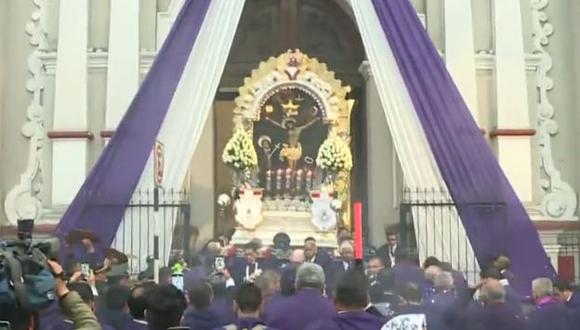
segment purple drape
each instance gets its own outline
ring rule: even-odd
[[[101,239],[96,248],[102,250],[110,245],[115,235],[124,213],[125,207],[130,201],[135,188],[138,183],[174,94],[209,7],[210,0],[187,0],[184,5],[145,79],[110,141],[56,228],[56,235],[62,239],[69,232],[74,229],[85,229],[94,232]]]
[[[537,231],[500,167],[494,154],[482,135],[438,53],[409,0],[372,0],[381,24],[395,57],[441,173],[455,202],[475,254],[481,266],[485,267],[496,255],[505,254],[511,258],[515,281],[514,286],[521,292],[529,292],[531,279],[540,276],[554,277],[554,270],[541,244]]]

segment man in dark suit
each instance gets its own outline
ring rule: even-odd
[[[244,255],[243,259],[236,259],[232,267],[233,269],[232,275],[236,285],[240,285],[244,282],[253,282],[257,276],[258,276],[264,271],[263,266],[258,260],[258,246],[253,243],[248,243],[244,248]]]
[[[362,330],[380,330],[387,320],[365,310],[369,306],[368,291],[368,282],[364,275],[360,269],[351,269],[343,273],[336,286],[334,293],[334,303],[338,313],[330,317],[311,324],[305,329],[312,330],[330,330],[339,329]]]
[[[574,290],[569,282],[563,280],[559,280],[554,283],[554,289],[556,294],[561,302],[565,304],[568,308],[575,309],[580,309],[580,293]]]
[[[537,278],[532,283],[532,294],[537,308],[528,316],[530,329],[535,330],[543,330],[547,329],[552,330],[569,330],[578,329],[578,324],[574,324],[573,320],[573,316],[563,303],[559,302],[554,296],[553,284],[551,280],[547,278]]]
[[[385,231],[387,242],[383,245],[377,250],[377,254],[383,261],[386,267],[390,268],[394,267],[396,263],[396,259],[395,255],[399,242],[398,237],[396,232],[387,228]]]
[[[309,263],[315,263],[321,266],[325,272],[325,273],[329,271],[331,266],[332,261],[329,254],[322,250],[318,248],[316,240],[312,237],[307,237],[304,242],[304,258],[305,258],[304,262]]]
[[[335,310],[331,302],[323,295],[325,284],[325,278],[324,273],[321,267],[314,263],[305,263],[298,268],[296,274],[296,293],[288,297],[274,308],[270,309],[264,317],[269,326],[282,330],[291,330],[304,329],[309,324],[316,321],[330,317],[335,314]]]
[[[394,281],[390,273],[386,270],[382,258],[375,256],[370,258],[367,264],[367,273],[369,285],[369,292],[370,298],[372,303],[380,303],[385,302],[387,295],[392,295],[394,288]]]
[[[351,240],[344,240],[339,247],[339,251],[340,257],[332,261],[332,265],[327,273],[328,282],[327,291],[327,295],[332,296],[337,283],[343,274],[354,267],[354,247]]]

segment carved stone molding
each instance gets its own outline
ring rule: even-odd
[[[30,20],[27,24],[25,30],[29,38],[29,42],[34,48],[27,61],[28,69],[31,74],[31,78],[27,80],[25,88],[32,94],[31,101],[26,110],[27,120],[21,128],[21,133],[30,140],[27,165],[20,177],[20,181],[9,191],[4,201],[6,216],[11,224],[16,224],[18,219],[23,218],[39,219],[43,210],[39,194],[42,186],[42,163],[41,159],[44,137],[44,120],[43,107],[41,95],[44,88],[44,81],[43,64],[40,58],[40,54],[46,47],[46,21],[48,0],[32,0],[34,7]]]
[[[569,184],[562,180],[561,175],[553,160],[551,144],[551,137],[559,132],[558,124],[554,118],[555,110],[549,99],[548,94],[554,87],[553,80],[548,76],[553,64],[553,60],[546,48],[550,41],[550,37],[554,32],[554,26],[548,22],[549,17],[545,10],[549,4],[550,0],[531,0],[533,31],[533,43],[534,51],[540,58],[538,69],[536,73],[536,84],[539,94],[539,101],[537,114],[538,126],[538,138],[541,166],[544,178],[540,181],[545,193],[539,210],[543,215],[554,219],[567,220],[578,219],[575,215],[577,207],[577,194]]]

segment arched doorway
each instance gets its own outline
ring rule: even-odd
[[[190,184],[192,191],[192,219],[194,226],[200,226],[201,240],[225,231],[235,225],[232,215],[229,210],[223,216],[216,206],[217,197],[221,194],[231,192],[231,171],[221,163],[221,153],[227,141],[232,135],[234,99],[238,94],[237,89],[243,85],[244,80],[259,63],[290,49],[298,49],[328,65],[329,69],[336,73],[336,77],[352,87],[351,98],[356,100],[351,122],[352,134],[352,149],[356,164],[352,174],[351,193],[352,199],[366,201],[366,149],[364,91],[365,81],[358,70],[365,57],[364,48],[356,25],[342,0],[331,1],[309,0],[254,0],[246,3],[220,84],[216,97],[213,117],[208,121],[206,131],[200,142],[200,149],[204,151],[203,142],[208,146],[204,156],[194,156]],[[211,153],[211,164],[202,164]],[[196,201],[196,190],[204,196]],[[208,222],[213,224],[212,229],[207,226]],[[212,178],[212,185],[209,181],[208,173]],[[207,193],[211,193],[211,198],[207,198]]]

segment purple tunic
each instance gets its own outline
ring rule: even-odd
[[[294,295],[284,299],[284,301],[271,310],[267,316],[267,320],[269,325],[281,330],[292,330],[303,329],[309,324],[321,320],[329,318],[336,314],[335,310],[331,302],[318,291],[314,289],[305,288],[300,290]]]
[[[477,309],[473,309],[467,319],[466,324],[473,328],[475,330],[527,330],[528,328],[522,317],[515,314],[512,308],[504,303],[500,303],[496,304],[488,305]]]
[[[219,297],[214,299],[208,309],[215,314],[222,324],[229,324],[234,322],[236,318],[233,309],[233,303],[228,299],[224,297]]]
[[[142,320],[137,320],[133,319],[129,321],[126,327],[126,330],[148,330],[148,327],[147,322],[146,322]]]
[[[310,324],[306,329],[309,330],[380,330],[386,321],[363,310],[362,311],[344,312],[335,314],[335,315],[327,319]]]
[[[238,330],[253,329],[254,327],[259,325],[266,326],[266,323],[265,323],[259,319],[250,317],[248,318],[240,318],[235,322],[231,323],[236,326]],[[270,327],[266,327],[267,330],[277,330],[275,329]],[[215,330],[222,330],[226,328],[224,327],[222,327],[217,329]]]
[[[409,282],[417,284],[422,291],[425,282],[424,277],[424,273],[422,269],[417,265],[411,262],[400,262],[395,265],[392,269],[392,273],[394,277],[395,285],[396,286]]]
[[[529,321],[530,329],[535,330],[543,330],[547,329],[552,330],[577,330],[579,325],[573,323],[574,319],[569,309],[565,307],[565,305],[555,300],[555,298],[547,297],[540,300],[537,304],[536,309],[530,314],[528,319]]]
[[[208,309],[200,310],[194,310],[191,306],[186,309],[183,316],[182,326],[197,330],[211,330],[227,324],[222,322],[216,314],[216,313]]]

